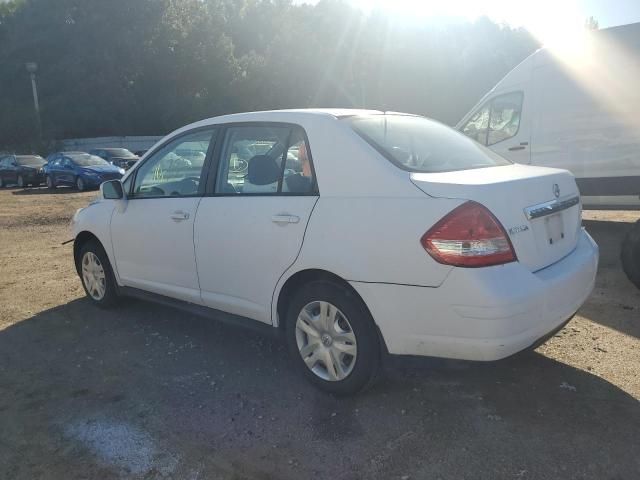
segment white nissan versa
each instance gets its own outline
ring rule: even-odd
[[[450,128],[419,116],[355,110],[292,110],[237,114],[205,120],[180,129],[163,139],[121,180],[103,183],[100,198],[74,215],[73,224],[75,264],[87,294],[99,306],[110,306],[121,296],[141,296],[235,322],[267,326],[273,331],[283,331],[296,364],[314,384],[330,392],[346,394],[358,391],[373,381],[383,352],[477,360],[497,360],[527,348],[563,326],[591,293],[597,269],[598,247],[581,225],[581,205],[574,177],[566,170],[516,165]]]

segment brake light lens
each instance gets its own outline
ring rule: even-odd
[[[517,260],[513,247],[502,225],[488,209],[479,203],[468,201],[450,212],[423,235],[420,241],[425,250],[439,263],[462,267],[482,267],[509,263]]]

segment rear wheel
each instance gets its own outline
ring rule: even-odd
[[[116,283],[114,277],[107,255],[101,245],[96,240],[90,240],[82,246],[77,259],[78,265],[78,269],[85,292],[91,301],[100,307],[105,308],[111,307],[117,303],[118,299]]]
[[[354,394],[373,384],[378,372],[380,363],[380,346],[376,328],[370,314],[362,301],[345,288],[335,283],[324,281],[315,281],[304,286],[296,292],[290,302],[286,320],[286,334],[289,350],[295,364],[312,383],[323,390],[334,394],[345,395]]]
[[[51,176],[47,175],[45,179],[46,187],[52,190],[56,188],[56,186]]]
[[[76,187],[78,191],[84,191],[85,189],[85,185],[84,181],[81,177],[77,177],[76,182]]]
[[[628,278],[636,287],[640,288],[640,219],[634,225],[625,238],[622,245],[621,254],[621,260],[623,269]]]
[[[21,174],[17,178],[17,186],[20,188],[25,188],[26,186],[25,181],[24,183],[24,179]]]

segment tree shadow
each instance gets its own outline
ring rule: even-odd
[[[580,315],[593,321],[640,339],[640,291],[627,278],[622,268],[620,257],[621,245],[626,234],[631,229],[632,224],[624,222],[600,221],[584,221],[587,230],[593,237],[600,247],[600,257],[595,289],[591,296],[579,311]]]
[[[0,477],[18,479],[45,476],[51,478],[331,478],[519,478],[635,478],[640,469],[640,404],[633,397],[599,377],[531,352],[490,364],[425,359],[386,369],[383,379],[370,390],[356,397],[336,398],[315,390],[293,369],[283,344],[260,335],[149,303],[132,301],[114,310],[102,311],[83,299],[42,312],[0,331]]]

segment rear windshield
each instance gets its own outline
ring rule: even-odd
[[[407,171],[432,173],[507,165],[512,163],[449,127],[423,117],[402,115],[379,114],[349,117],[344,120],[350,123],[354,131],[384,156],[399,167]]]
[[[80,166],[90,166],[111,165],[101,158],[93,155],[87,154],[81,154],[79,155],[71,155],[69,156],[73,162]]]
[[[126,149],[120,148],[111,148],[109,149],[105,149],[105,151],[109,157],[131,157],[135,156],[132,152]]]
[[[17,163],[20,165],[25,166],[42,167],[46,162],[42,157],[36,156],[17,156]]]

